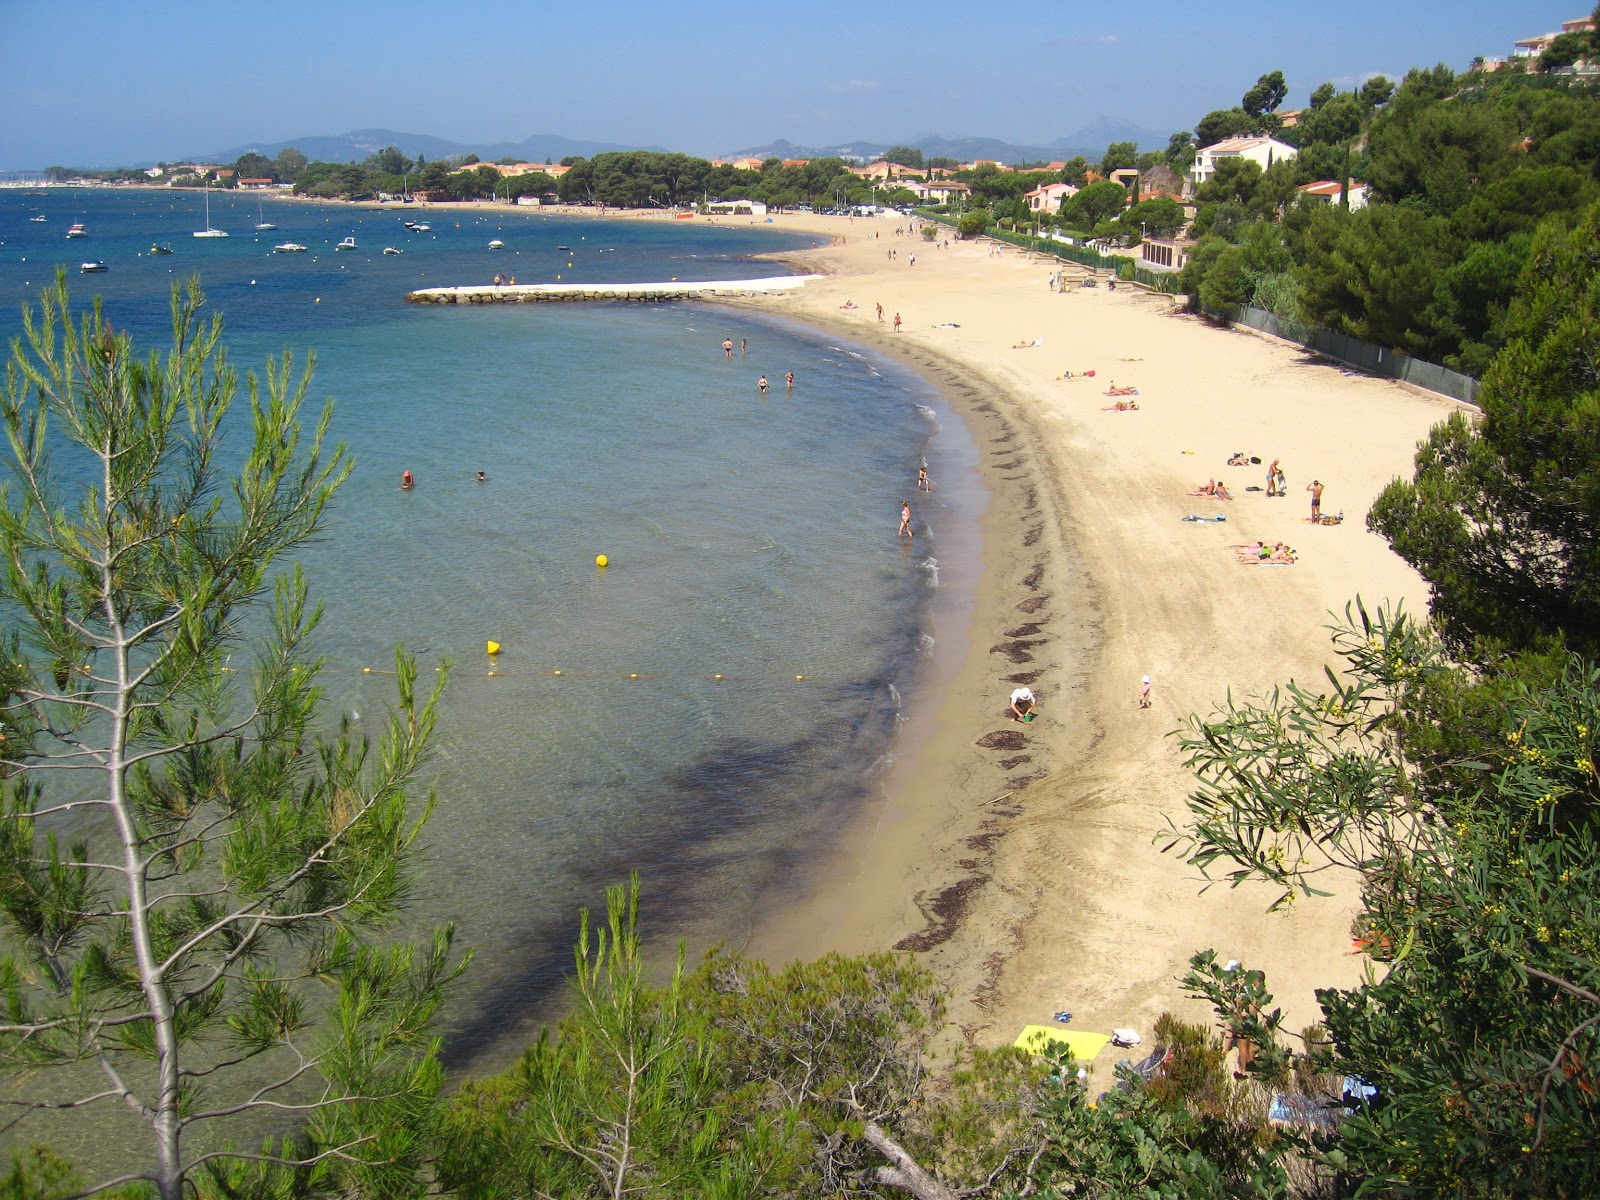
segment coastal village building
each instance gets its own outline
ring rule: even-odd
[[[492,168],[504,178],[542,172],[558,179],[572,168],[560,164],[524,162],[512,164],[479,163],[460,168],[462,170],[476,170],[485,166]]]
[[[1325,180],[1300,186],[1297,190],[1301,195],[1324,201],[1331,204],[1338,204],[1343,186],[1340,181]],[[1368,203],[1368,187],[1364,184],[1351,182],[1347,197],[1348,207],[1352,212],[1366,207]]]
[[[849,168],[850,172],[859,178],[870,180],[886,180],[895,178],[895,171],[898,165],[884,160],[879,161],[863,166]],[[898,167],[903,173],[908,168]]]
[[[1069,184],[1057,182],[1043,185],[1023,194],[1030,210],[1036,212],[1057,213],[1064,199],[1075,194],[1079,189]]]
[[[929,182],[905,181],[903,185],[921,199],[936,203],[947,203],[953,198],[970,194],[970,187],[964,183],[952,181],[939,180]]]
[[[1543,54],[1560,34],[1584,32],[1593,29],[1594,23],[1590,18],[1579,18],[1562,22],[1562,30],[1519,40],[1513,43],[1512,57],[1537,57]]]
[[[1231,158],[1240,158],[1255,162],[1265,171],[1275,162],[1294,159],[1298,154],[1298,148],[1273,138],[1261,136],[1247,136],[1230,138],[1199,149],[1189,175],[1190,190],[1209,180],[1214,173],[1218,162]]]
[[[262,178],[251,177],[238,179],[237,186],[241,188],[266,189],[273,186],[274,181],[269,178]]]
[[[1188,260],[1193,244],[1189,239],[1146,237],[1140,242],[1140,264],[1156,272],[1175,272],[1181,270]]]

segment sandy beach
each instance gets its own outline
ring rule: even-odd
[[[1163,1010],[1209,1019],[1177,986],[1191,953],[1206,948],[1264,969],[1294,1031],[1317,1018],[1314,988],[1355,981],[1363,964],[1351,951],[1354,888],[1268,916],[1264,889],[1211,887],[1154,841],[1169,819],[1181,820],[1190,783],[1171,733],[1187,715],[1293,678],[1315,684],[1331,654],[1326,625],[1355,596],[1424,610],[1426,586],[1363,522],[1371,501],[1393,476],[1410,473],[1415,443],[1456,403],[1315,361],[1298,348],[1175,313],[1170,299],[1130,287],[1081,287],[1070,264],[1068,286],[1053,292],[1047,279],[1063,265],[987,241],[930,244],[893,234],[900,220],[780,216],[778,228],[813,230],[836,241],[787,259],[827,277],[789,295],[740,302],[836,331],[894,355],[938,381],[974,432],[991,496],[975,614],[952,685],[911,714],[910,753],[891,774],[886,801],[863,815],[808,900],[760,929],[745,949],[773,960],[898,947],[918,951],[950,992],[952,1022],[971,1043],[993,1046],[1067,1008],[1077,1028],[1149,1030]],[[1259,539],[1287,542],[1301,553],[1293,567],[1242,566],[1232,547]],[[1026,726],[1006,719],[1007,694],[1020,682],[1039,694],[1039,719]],[[1338,527],[1309,524],[1311,480],[1324,483],[1323,512],[1346,516]],[[1138,389],[1138,411],[1106,411],[1111,384]],[[1287,497],[1265,496],[1265,465],[1278,458],[1287,477]],[[1188,494],[1212,478],[1225,480],[1237,498],[1228,502]],[[1143,675],[1153,677],[1152,707],[1136,704]],[[1261,458],[1261,466],[1228,467],[1234,451]],[[1221,514],[1227,522],[1183,522],[1185,514]]]

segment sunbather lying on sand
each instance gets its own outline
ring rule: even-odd
[[[1269,548],[1263,543],[1258,542],[1237,547],[1237,557],[1243,565],[1289,565],[1294,563],[1298,556],[1296,551],[1281,542],[1275,543]]]
[[[1253,457],[1248,455],[1243,452],[1235,452],[1227,461],[1227,465],[1238,466],[1243,466],[1261,462],[1259,457]]]
[[[857,307],[852,300],[848,300],[839,307],[843,310],[855,310]]]
[[[1119,387],[1113,383],[1109,389],[1104,393],[1108,396],[1124,396],[1139,395],[1138,388],[1128,386]]]
[[[1033,339],[1031,340],[1023,340],[1014,344],[1012,348],[1016,349],[1027,348],[1035,348],[1042,345],[1042,339]]]
[[[1114,412],[1138,410],[1140,406],[1135,401],[1125,401],[1119,400],[1116,404],[1104,407],[1102,411]]]
[[[1230,501],[1233,497],[1224,481],[1209,480],[1207,484],[1191,490],[1188,494],[1195,496],[1212,496]]]

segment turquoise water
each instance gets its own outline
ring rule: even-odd
[[[75,298],[103,294],[113,324],[159,346],[169,280],[198,271],[241,369],[287,347],[318,354],[313,397],[336,399],[335,430],[358,462],[321,541],[302,554],[314,595],[327,606],[321,635],[330,712],[350,715],[376,736],[393,681],[384,676],[399,641],[429,666],[455,662],[429,780],[441,797],[414,914],[419,926],[450,919],[478,955],[455,1007],[450,1059],[475,1070],[504,1063],[526,1041],[568,966],[578,906],[602,903],[604,886],[641,871],[648,924],[658,941],[740,939],[763,911],[794,893],[844,821],[875,794],[893,751],[905,692],[927,675],[942,550],[970,557],[979,494],[968,484],[917,497],[913,480],[922,461],[939,484],[969,476],[977,452],[928,383],[892,362],[789,322],[701,304],[408,307],[401,297],[416,286],[478,282],[502,270],[525,282],[753,277],[781,270],[747,256],[811,244],[761,227],[723,229],[631,221],[579,222],[505,210],[490,214],[380,213],[281,203],[265,206],[278,231],[254,235],[255,201],[214,197],[210,222],[235,236],[198,242],[199,194],[0,191],[0,322],[9,336],[55,264],[104,259],[108,273],[71,279]],[[912,499],[919,536],[911,546],[895,536],[901,497]],[[304,241],[315,253],[271,255],[271,243]],[[400,216],[429,220],[433,234],[407,235]],[[749,348],[728,361],[719,347],[725,336]],[[69,222],[84,221],[90,237],[65,241]],[[330,247],[349,233],[361,249],[337,254]],[[172,256],[147,255],[152,239],[173,246]],[[401,469],[415,473],[415,490],[398,489]],[[485,640],[504,644],[491,665]]]

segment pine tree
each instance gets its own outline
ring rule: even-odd
[[[319,618],[298,568],[278,574],[278,563],[315,534],[350,465],[342,446],[328,445],[328,407],[306,437],[300,419],[312,366],[296,376],[289,354],[267,363],[264,390],[251,374],[245,422],[229,412],[239,382],[221,346],[221,319],[206,319],[197,282],[172,291],[173,348],[141,359],[99,308],[74,315],[61,275],[12,347],[0,412],[8,439],[10,480],[0,486],[0,600],[9,632],[0,652],[0,1063],[57,1082],[23,1091],[25,1108],[131,1107],[148,1129],[148,1160],[90,1190],[146,1179],[165,1200],[181,1200],[187,1178],[221,1180],[287,1163],[387,1197],[412,1193],[423,1114],[441,1079],[430,1022],[454,973],[448,928],[423,949],[370,942],[405,902],[412,849],[434,801],[409,806],[407,790],[424,760],[443,679],[418,703],[416,663],[397,650],[398,703],[376,748],[342,727],[321,736],[317,660],[307,642]],[[297,1121],[299,1133],[254,1155],[189,1144],[191,1133],[215,1118],[264,1115]],[[247,444],[235,475],[224,472],[229,432]]]

